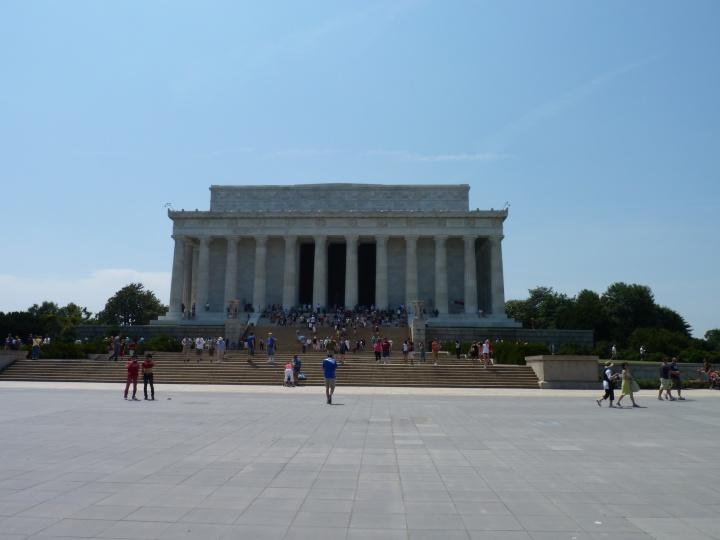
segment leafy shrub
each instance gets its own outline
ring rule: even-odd
[[[493,343],[493,356],[496,362],[502,364],[510,364],[525,365],[525,356],[532,356],[549,354],[550,351],[547,345],[540,343],[526,343],[504,342]]]
[[[164,335],[160,335],[147,340],[142,344],[138,344],[135,351],[139,354],[143,354],[147,351],[176,352],[182,351],[182,346],[180,340]]]
[[[50,359],[84,359],[88,357],[82,345],[77,345],[73,343],[59,342],[52,342],[49,344],[41,346],[40,355],[41,358]]]

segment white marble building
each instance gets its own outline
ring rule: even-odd
[[[502,252],[503,226],[507,210],[469,210],[469,185],[316,184],[288,186],[211,186],[210,211],[170,211],[175,242],[169,311],[164,321],[178,321],[195,306],[196,321],[223,320],[232,301],[258,309],[273,305],[288,307],[307,304],[329,307],[373,304],[382,309],[421,300],[428,311],[438,310],[440,318],[484,321],[483,325],[513,324],[505,317]]]

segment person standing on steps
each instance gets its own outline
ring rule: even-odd
[[[195,341],[196,357],[196,362],[199,363],[202,359],[203,350],[205,345],[205,340],[201,337],[197,337]]]
[[[131,360],[126,363],[127,375],[126,384],[124,392],[124,399],[127,400],[128,398],[128,393],[131,383],[133,387],[132,400],[137,400],[136,394],[137,390],[137,383],[140,365],[138,364],[137,357],[134,355],[132,355]]]
[[[224,361],[225,354],[226,348],[226,343],[222,336],[217,338],[216,347],[218,358],[218,362],[220,363]]]
[[[322,365],[324,374],[326,394],[327,404],[332,404],[332,397],[335,389],[336,381],[336,373],[337,363],[331,351],[323,361]]]
[[[274,365],[276,359],[274,358],[277,345],[276,339],[273,336],[272,332],[269,331],[266,344],[267,345],[267,349],[268,363]]]
[[[626,395],[630,398],[633,407],[640,407],[636,403],[634,397],[634,392],[640,389],[639,388],[633,378],[631,372],[629,364],[626,362],[622,364],[621,385],[621,395],[617,402],[616,406],[622,408],[621,402]]]
[[[459,361],[461,354],[461,343],[459,340],[455,340],[455,351],[456,359],[458,359]]]
[[[184,360],[185,363],[189,362],[189,356],[191,347],[193,342],[190,338],[186,336],[181,341]]]
[[[378,337],[375,341],[373,345],[373,349],[375,357],[376,363],[380,364],[382,353],[382,343],[380,338]]]
[[[299,386],[301,368],[302,364],[300,357],[298,355],[294,355],[292,364],[293,366],[293,373],[295,384]]]
[[[144,399],[148,401],[148,383],[150,386],[151,392],[151,396],[150,400],[155,400],[154,395],[154,378],[153,369],[155,365],[152,354],[148,352],[145,356],[145,359],[142,365],[143,383]]]
[[[602,381],[603,384],[604,394],[602,398],[596,400],[597,406],[602,406],[602,401],[609,399],[609,408],[614,408],[613,402],[615,397],[614,394],[614,380],[618,377],[612,373],[613,362],[607,361],[604,366]]]
[[[438,366],[438,361],[440,345],[439,341],[435,338],[431,343],[431,349],[433,358],[434,366]]]

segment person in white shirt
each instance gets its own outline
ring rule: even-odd
[[[609,407],[614,407],[613,402],[615,397],[614,394],[614,380],[618,377],[612,371],[613,363],[609,361],[605,363],[605,368],[603,371],[603,376],[602,380],[604,392],[603,397],[595,401],[601,408],[603,400],[609,399]]]
[[[226,348],[226,343],[222,337],[218,337],[216,344],[216,348],[218,355],[218,362],[222,362],[224,359]]]
[[[202,337],[198,337],[195,339],[195,343],[196,355],[197,363],[199,363],[202,359],[203,350],[205,345],[205,341]]]

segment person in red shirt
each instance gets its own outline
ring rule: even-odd
[[[155,364],[152,358],[152,354],[148,353],[145,355],[145,359],[142,364],[143,382],[144,399],[148,401],[148,383],[150,386],[151,392],[151,396],[150,400],[154,400],[154,380],[153,369]]]
[[[131,382],[133,386],[132,400],[137,400],[136,396],[138,375],[140,366],[137,360],[137,357],[133,355],[130,361],[126,363],[127,374],[126,387],[125,385],[124,397],[127,401],[128,397],[128,392]]]
[[[432,341],[431,346],[432,355],[433,355],[434,366],[438,366],[438,359],[440,347],[440,342],[436,339]]]

